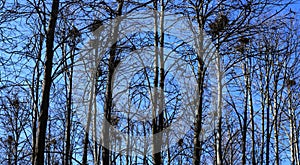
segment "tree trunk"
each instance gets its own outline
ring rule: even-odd
[[[265,95],[266,103],[266,134],[266,164],[269,164],[270,158],[270,137],[271,139],[270,132],[270,108],[271,104],[270,99],[269,85],[270,77],[269,79],[270,74],[270,70],[269,65],[270,64],[267,64],[266,83],[266,97]],[[267,63],[270,63],[269,62],[269,57],[267,55]]]
[[[254,112],[253,101],[252,94],[251,83],[252,85],[251,79],[250,77],[249,88],[249,106],[250,110],[251,124],[251,133],[252,149],[252,153],[251,151],[252,157],[251,155],[252,159],[252,165],[256,165],[256,151],[255,153],[256,149],[255,146],[256,142],[255,137],[255,127]],[[250,66],[252,66],[251,63]]]
[[[70,80],[69,81],[69,83],[67,91],[67,104],[66,121],[65,139],[65,150],[64,161],[64,165],[69,165],[70,163],[70,149],[71,144],[70,140],[71,128],[71,123],[72,109],[71,104],[72,106],[72,91],[73,77],[73,73],[74,55],[74,49],[73,47],[70,53],[71,66],[70,70],[68,69],[67,72],[66,79]],[[68,68],[67,60],[66,61],[67,57],[65,60],[65,67]]]
[[[119,34],[120,19],[119,21],[118,19],[113,26],[112,38],[113,44],[110,49],[109,55],[108,72],[105,97],[104,113],[104,117],[107,122],[103,121],[102,130],[102,142],[105,147],[102,147],[102,164],[109,165],[110,163],[110,153],[109,148],[105,148],[109,146],[110,146],[109,138],[110,136],[109,130],[109,126],[107,124],[108,121],[110,124],[111,120],[112,100],[113,81],[113,77],[116,65],[115,56],[116,58],[117,45],[117,41]],[[118,5],[117,9],[116,14],[119,18],[122,14],[122,10],[124,1],[123,0],[119,1],[118,0]]]
[[[160,7],[161,7],[160,16],[160,48],[159,52],[160,74],[159,90],[158,97],[159,95],[158,114],[159,118],[158,125],[158,132],[159,132],[163,131],[164,127],[164,116],[165,110],[164,105],[165,101],[164,96],[164,83],[165,79],[164,62],[164,11],[165,9],[164,0],[159,1],[161,2]],[[162,153],[161,149],[163,141],[162,136],[162,134],[158,134],[158,136],[156,142],[158,142],[158,149],[161,151],[157,153],[155,159],[155,163],[156,165],[160,165],[163,164],[162,157]]]
[[[275,126],[274,130],[275,144],[275,165],[279,165],[280,163],[279,146],[279,127],[281,127],[277,124],[279,124],[278,119],[278,108],[277,103],[278,105],[277,101],[278,93],[277,89],[278,83],[279,72],[278,74],[277,72],[274,76],[274,103],[273,107],[274,117],[274,128]]]
[[[47,124],[48,116],[49,100],[50,90],[52,82],[52,71],[53,61],[54,49],[53,51],[54,39],[55,29],[56,25],[59,5],[59,0],[53,0],[52,5],[51,14],[50,18],[46,36],[46,59],[45,64],[42,94],[41,106],[41,110],[40,115],[38,120],[37,137],[36,145],[35,150],[36,148],[35,154],[36,152],[34,164],[36,165],[40,165],[44,164],[44,157],[45,143]]]
[[[154,54],[154,86],[152,100],[153,107],[152,112],[152,135],[153,133],[152,140],[152,156],[154,160],[154,164],[158,165],[160,162],[160,153],[156,153],[157,149],[159,146],[156,142],[157,138],[156,140],[154,136],[158,131],[157,114],[157,104],[158,86],[159,68],[158,63],[159,59],[158,54],[159,56],[158,45],[159,41],[158,30],[158,17],[157,13],[158,11],[158,7],[157,0],[155,0],[153,1],[154,9]]]
[[[216,59],[217,77],[217,127],[216,146],[216,161],[217,165],[223,165],[222,154],[222,98],[223,100],[222,95],[223,86],[222,81],[223,75],[221,61],[221,57],[218,53]],[[219,37],[218,35],[217,44],[217,52],[219,52],[219,47],[220,49],[219,42]]]
[[[85,133],[84,138],[84,143],[83,154],[82,163],[83,165],[87,165],[87,156],[89,141],[89,136],[92,114],[93,103],[94,99],[93,100],[95,93],[95,82],[96,82],[95,78],[95,74],[93,73],[92,72],[91,89],[91,90],[89,98],[88,112],[87,116],[87,120]]]
[[[242,139],[242,144],[243,142],[242,149],[242,164],[245,165],[246,163],[246,150],[247,134],[247,125],[248,109],[248,102],[249,86],[249,79],[248,62],[248,57],[247,57],[245,62],[244,63],[244,72],[246,88],[245,94],[244,107],[244,115],[243,122]]]
[[[203,52],[205,52],[204,48],[203,47],[204,41],[202,17],[201,19],[200,14],[199,8],[197,11],[196,9],[198,27],[199,35],[198,39],[200,39],[198,43],[199,47],[197,51],[198,53],[198,58],[197,56],[198,62],[198,77],[197,81],[199,98],[198,104],[199,104],[197,109],[196,112],[196,118],[194,124],[194,133],[193,142],[194,146],[193,155],[193,165],[200,165],[201,161],[202,143],[200,135],[201,135],[202,127],[202,121],[203,103],[202,105],[203,100],[204,84],[205,68],[203,58]]]
[[[89,102],[88,109],[87,120],[85,133],[84,138],[84,143],[83,154],[82,163],[83,165],[87,165],[87,155],[89,143],[89,135],[91,122],[92,116],[92,110],[94,102],[95,93],[96,75],[96,70],[93,70],[91,75],[92,75],[91,85],[91,89],[89,97]]]
[[[293,107],[292,102],[292,92],[290,88],[290,86],[288,86],[288,102],[289,100],[288,105],[289,115],[290,131],[290,147],[291,161],[291,165],[295,165],[296,161],[295,146],[294,141],[295,137],[294,130],[294,124],[295,126],[294,121],[295,123],[294,118],[294,111],[292,105]]]
[[[265,95],[264,84],[262,83],[264,78],[264,76],[262,70],[260,70],[260,80],[261,82],[260,87],[261,103],[261,131],[262,131],[261,138],[260,156],[260,164],[263,165],[264,161],[264,151],[265,139],[264,141],[265,137],[265,105],[264,107],[265,101]]]
[[[96,165],[100,164],[100,148],[98,142],[99,142],[97,128],[98,127],[97,122],[97,102],[96,98],[97,94],[97,79],[101,76],[99,70],[96,70],[93,76],[95,76],[95,80],[93,85],[95,90],[92,100],[93,100],[93,135],[93,139],[94,145],[93,147],[94,165]],[[94,68],[98,68],[100,61],[101,60],[97,57],[99,56],[98,46],[97,44],[95,51],[95,55]]]
[[[43,46],[44,39],[43,35],[40,34],[39,46],[38,51],[38,56],[36,62],[34,73],[32,79],[32,89],[31,89],[33,100],[33,104],[32,123],[32,161],[31,159],[32,165],[34,165],[35,157],[36,138],[37,126],[36,128],[38,112],[39,97],[39,93],[40,77],[41,76],[40,71],[40,67],[39,63],[40,63]],[[34,83],[36,80],[36,84]],[[36,73],[36,78],[35,76]]]

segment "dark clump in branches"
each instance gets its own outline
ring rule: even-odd
[[[209,24],[210,30],[211,28],[210,33],[214,36],[215,36],[219,34],[219,32],[223,31],[228,26],[229,22],[229,20],[227,16],[222,14],[223,15],[219,15],[217,19],[213,22]]]
[[[69,31],[69,38],[70,36],[69,46],[73,47],[79,43],[80,41],[81,36],[81,32],[73,25],[71,29]]]
[[[239,52],[242,53],[245,51],[245,47],[250,41],[250,39],[249,38],[241,37],[240,37],[238,41],[240,44],[234,48]]]
[[[241,37],[239,40],[240,43],[243,44],[247,44],[251,41],[250,40],[249,38]]]
[[[80,32],[74,25],[73,27],[70,31],[70,35],[75,38],[80,36]]]
[[[296,85],[296,81],[291,79],[287,80],[286,81],[286,85],[289,87]]]
[[[89,30],[92,32],[96,32],[97,29],[103,25],[103,24],[102,20],[94,20],[92,24],[89,26]]]

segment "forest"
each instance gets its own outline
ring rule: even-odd
[[[105,0],[0,0],[0,164],[15,165],[152,165],[244,165],[248,164],[257,165],[300,165],[300,23],[300,3],[296,0]]]

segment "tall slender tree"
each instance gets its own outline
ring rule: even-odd
[[[35,165],[44,164],[44,156],[45,144],[46,132],[48,116],[49,103],[50,95],[50,90],[52,83],[52,66],[53,68],[54,42],[55,32],[57,19],[59,11],[59,0],[53,0],[52,5],[50,17],[46,37],[46,54],[45,56],[46,60],[45,62],[43,86],[42,90],[41,111],[38,120],[37,137],[35,154],[36,154],[34,163]]]

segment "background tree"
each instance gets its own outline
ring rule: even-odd
[[[94,1],[90,0],[78,2],[52,0],[46,1],[33,0],[25,1],[9,1],[1,0],[0,5],[0,127],[0,162],[6,164],[140,164],[281,164],[286,163],[299,164],[299,82],[299,31],[297,7],[290,1],[266,1],[262,0],[236,1],[215,0],[211,1],[128,1]],[[183,104],[183,97],[180,93],[181,86],[166,68],[170,55],[164,58],[167,49],[176,52],[176,57],[186,61],[193,70],[198,84],[197,90],[199,98],[198,107],[193,110],[197,116],[189,131],[175,143],[170,131],[163,142],[156,147],[169,149],[156,153],[151,153],[149,145],[140,151],[151,155],[130,155],[130,149],[120,153],[116,153],[100,145],[99,138],[100,134],[97,114],[104,112],[108,121],[120,131],[131,136],[147,136],[161,131],[172,124],[180,115],[179,110]],[[154,95],[164,95],[154,100],[158,106],[146,112],[154,114],[153,121],[139,121],[121,112],[118,102],[113,84],[113,74],[127,57],[137,55],[136,51],[143,48],[151,48],[155,55],[152,60],[156,61],[155,65],[135,73],[131,81],[128,98],[138,109],[130,108],[125,110],[135,115],[141,114],[151,100],[147,92],[154,87],[161,90]],[[79,117],[74,83],[80,80],[74,71],[80,60],[85,39],[101,44],[93,48],[92,55],[100,58],[94,61],[93,85],[86,87],[94,92],[91,96],[91,107],[85,112],[90,112],[91,123]],[[144,11],[152,13],[153,9],[157,11],[155,15],[153,31],[147,32],[132,32],[124,37],[122,32],[126,19],[115,23],[110,33],[100,35],[95,32],[99,27],[127,14]],[[170,13],[188,18],[190,33],[200,34],[192,47],[167,32],[168,26],[167,16],[163,13]],[[219,55],[216,59],[209,59],[208,55],[203,53],[208,43],[203,43],[204,31],[212,41],[209,45],[214,45]],[[108,134],[103,134],[105,144],[118,148],[121,138],[112,132]],[[219,73],[218,82],[211,78],[214,73],[207,65],[216,61],[220,64],[217,68]],[[219,98],[217,111],[216,102],[212,101],[216,84],[219,88]],[[101,49],[107,40],[113,38],[114,43],[105,50]],[[155,114],[160,110],[164,111],[159,115]],[[163,110],[162,101],[167,105]],[[128,145],[134,141],[128,139]]]

